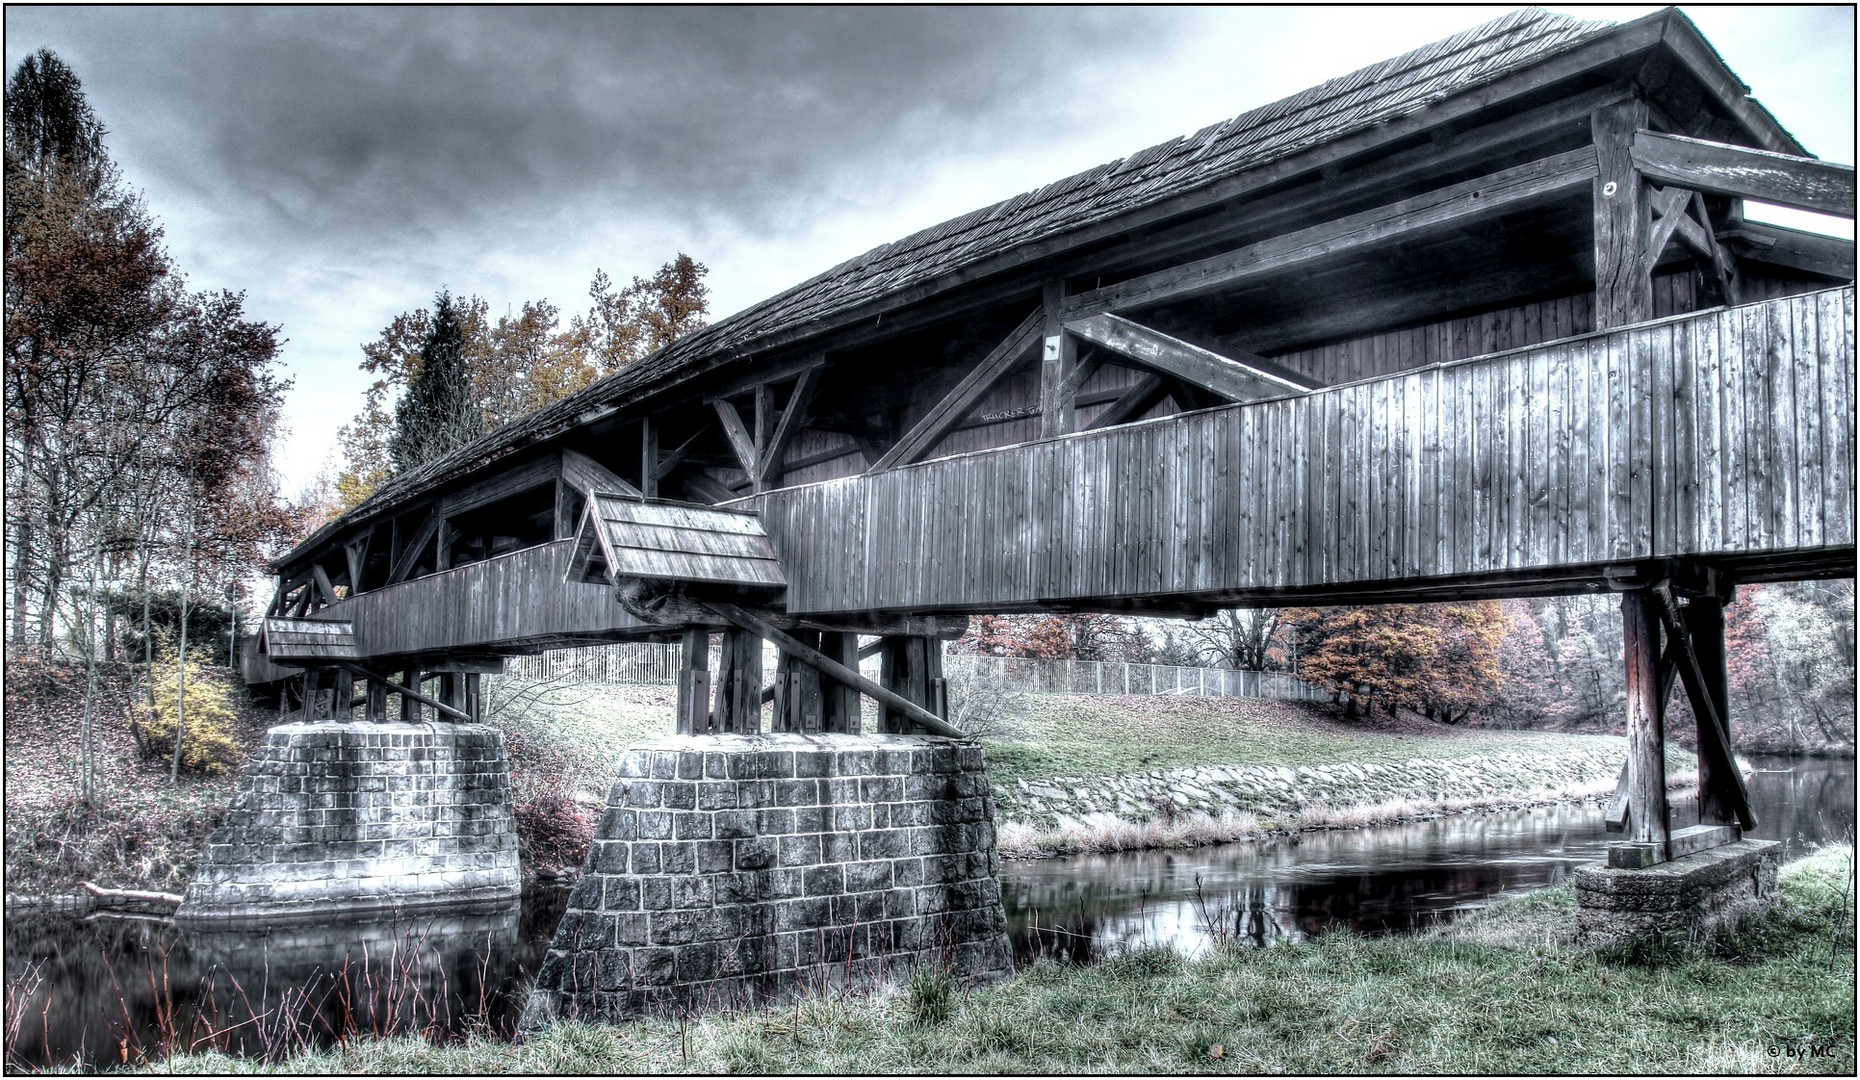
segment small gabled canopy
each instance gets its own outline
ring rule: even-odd
[[[782,590],[787,584],[775,553],[757,514],[647,501],[638,498],[598,492],[592,494],[579,526],[567,575],[569,581],[613,584],[625,579],[647,579]]]
[[[352,622],[301,618],[269,617],[262,622],[259,638],[259,651],[273,663],[315,667],[319,662],[361,659]]]

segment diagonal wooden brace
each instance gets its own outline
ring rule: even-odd
[[[770,642],[782,651],[878,701],[887,707],[907,715],[913,722],[935,734],[957,739],[970,738],[965,733],[921,706],[895,693],[846,666],[805,645],[762,619],[734,605],[713,602],[710,607],[725,620]]]
[[[472,716],[448,704],[393,681],[384,674],[370,670],[359,664],[351,662],[342,662],[338,666],[363,678],[381,683],[390,691],[410,700],[433,707],[442,715],[448,716],[459,722],[472,723]]]
[[[1685,622],[1681,616],[1669,582],[1662,581],[1651,590],[1657,601],[1656,606],[1675,649],[1679,678],[1684,684],[1695,715],[1699,720],[1700,744],[1722,776],[1727,778],[1727,789],[1722,793],[1743,829],[1755,828],[1757,821],[1748,793],[1731,748],[1727,719],[1721,715],[1706,685],[1705,677]]]

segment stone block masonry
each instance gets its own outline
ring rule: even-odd
[[[571,895],[525,1011],[522,1025],[531,1029],[557,1018],[605,1022],[646,1013],[757,1005],[815,987],[860,989],[906,976],[921,964],[947,965],[961,978],[1005,976],[1012,962],[998,886],[992,801],[981,748],[932,737],[775,734],[670,737],[627,750],[583,874]]]
[[[213,834],[176,917],[183,921],[324,916],[346,912],[507,902],[520,894],[520,872],[503,733],[482,725],[317,722],[287,724],[270,729],[242,775],[224,821]]]
[[[1741,921],[1768,908],[1776,899],[1781,844],[1774,841],[1747,839],[1646,868],[1620,869],[1599,864],[1582,868],[1575,875],[1578,939],[1586,944],[1601,945],[1664,938],[1700,941],[1734,928]]]

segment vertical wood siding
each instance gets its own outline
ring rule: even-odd
[[[1851,287],[1791,297],[1361,382],[1294,398],[1239,406],[932,462],[886,473],[772,492],[763,497],[764,523],[789,575],[789,610],[807,612],[966,607],[979,611],[1021,602],[1204,593],[1451,577],[1586,566],[1668,555],[1752,554],[1852,546],[1854,292]]]
[[[446,649],[484,647],[577,634],[603,634],[643,626],[622,609],[606,586],[563,581],[574,541],[563,539],[351,597],[322,610],[318,617],[354,621],[359,652],[367,657]]]

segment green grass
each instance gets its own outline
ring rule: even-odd
[[[617,774],[617,765],[625,748],[673,732],[675,688],[655,686],[609,686],[598,684],[527,684],[514,680],[497,679],[489,695],[488,722],[505,730],[516,765],[536,764],[546,769],[551,784],[565,783],[578,795],[603,802]]]
[[[1191,962],[1163,950],[1133,953],[1088,969],[1039,965],[998,986],[943,993],[921,987],[868,998],[822,997],[762,1013],[705,1018],[682,1031],[675,1022],[647,1021],[611,1029],[559,1024],[518,1045],[483,1040],[438,1049],[410,1039],[364,1040],[347,1049],[296,1057],[273,1069],[209,1054],[160,1064],[160,1071],[403,1072],[731,1072],[906,1073],[929,1072],[1653,1073],[1854,1072],[1853,848],[1831,849],[1785,869],[1778,909],[1712,950],[1676,950],[1656,958],[1582,950],[1556,943],[1478,944],[1454,933],[1373,939],[1341,934],[1260,951],[1223,950]],[[1495,906],[1484,922],[1534,924],[1574,903],[1565,888]],[[1784,1047],[1833,1046],[1830,1057],[1788,1056]]]
[[[1335,707],[1259,700],[1191,697],[1085,697],[1027,696],[1027,714],[1016,721],[1016,738],[985,740],[992,779],[999,782],[1041,777],[1106,775],[1212,764],[1311,765],[1342,763],[1393,763],[1423,758],[1461,757],[1504,752],[1550,753],[1594,746],[1603,736],[1467,729],[1435,724],[1407,714],[1395,723],[1380,715],[1372,719],[1345,720]]]

